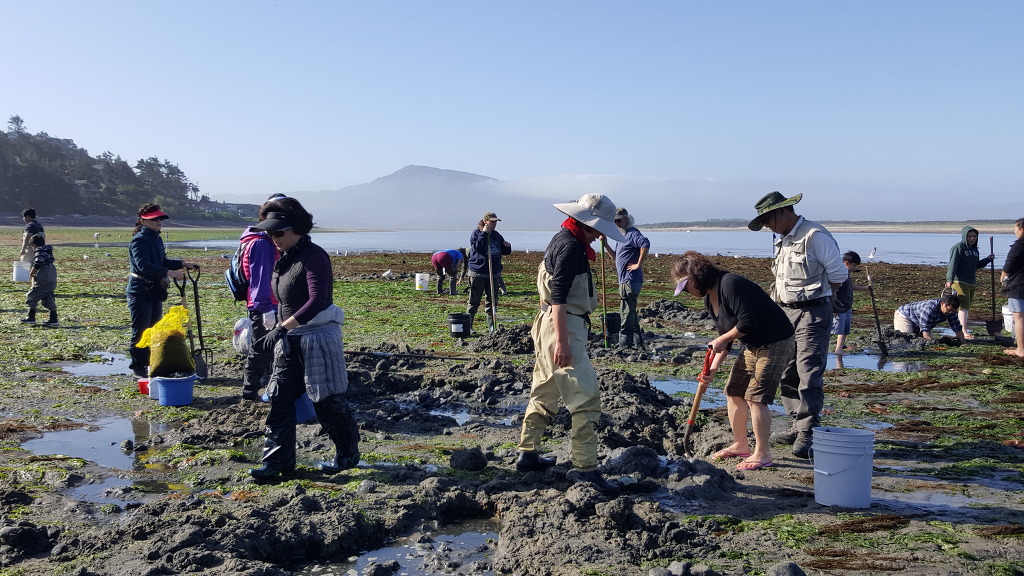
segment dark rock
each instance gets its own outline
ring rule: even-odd
[[[453,453],[450,458],[450,466],[455,469],[462,470],[475,471],[484,470],[487,466],[487,459],[482,450],[478,446],[473,448],[458,450]]]

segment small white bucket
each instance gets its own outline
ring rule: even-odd
[[[827,506],[840,506],[850,508],[868,508],[871,503],[871,487],[874,433],[866,430],[839,428],[815,427],[812,436],[812,453],[814,473],[814,489],[815,501],[819,504]]]
[[[1012,312],[1009,309],[1008,305],[1002,306],[1003,325],[1005,331],[1011,334],[1014,334],[1014,320]]]
[[[23,262],[17,261],[13,262],[12,275],[12,280],[16,282],[30,282],[30,262]]]
[[[418,273],[415,276],[415,289],[419,291],[424,291],[428,290],[430,274]]]

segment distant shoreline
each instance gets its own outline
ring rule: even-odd
[[[864,224],[819,222],[831,232],[836,233],[937,233],[941,234],[952,233],[959,234],[964,224],[969,224],[979,229],[982,234],[990,234],[1009,233],[1013,228],[1013,220],[1008,220],[1006,224],[994,224],[990,222],[983,224],[959,223],[917,222],[897,222]],[[666,231],[671,232],[700,231],[726,231],[749,232],[746,227],[724,226],[660,227],[645,227],[641,225],[637,228],[646,232]]]

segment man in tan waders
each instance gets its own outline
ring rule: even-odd
[[[571,447],[573,471],[566,476],[570,480],[589,483],[606,495],[618,495],[619,488],[605,480],[598,472],[598,439],[595,427],[601,413],[600,392],[596,374],[586,350],[590,326],[589,314],[596,309],[598,302],[589,263],[597,258],[590,244],[602,236],[621,242],[626,241],[614,223],[616,207],[611,200],[601,194],[586,194],[576,202],[553,205],[568,216],[550,242],[538,270],[537,284],[542,307],[533,324],[532,333],[536,355],[530,397],[523,423],[516,468],[521,471],[543,471],[556,463],[554,457],[541,457],[539,452],[546,427],[557,412],[559,398],[563,401],[572,418]]]

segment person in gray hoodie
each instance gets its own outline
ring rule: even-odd
[[[974,338],[969,332],[968,321],[970,309],[976,286],[976,271],[988,265],[994,258],[994,254],[989,254],[986,258],[981,259],[978,244],[978,230],[966,224],[961,231],[962,240],[951,248],[947,267],[945,288],[950,288],[958,295],[960,302],[958,317],[963,330],[964,337],[969,340]]]

